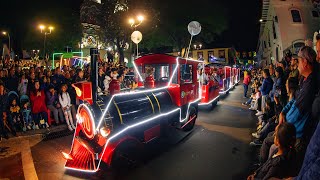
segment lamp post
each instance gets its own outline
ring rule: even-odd
[[[138,15],[135,20],[135,18],[129,18],[129,19],[128,21],[132,29],[133,28],[134,30],[135,31],[137,27],[141,25],[144,20],[144,16],[140,15]],[[130,43],[131,49],[131,54],[133,50],[132,40]],[[137,54],[138,52],[138,46],[137,48]]]
[[[11,51],[11,41],[10,34],[8,32],[4,31],[1,33],[6,36],[7,34],[9,42],[8,44],[9,52]]]
[[[55,27],[49,26],[48,28],[44,25],[39,25],[40,32],[44,34],[44,38],[43,53],[43,60],[45,60],[45,56],[46,54],[45,55],[46,51],[45,53],[46,49],[46,39],[47,35],[51,34],[54,28]]]

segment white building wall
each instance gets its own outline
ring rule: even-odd
[[[262,55],[260,60],[266,60],[268,64],[271,62],[271,58],[274,59],[273,64],[276,60],[280,61],[284,55],[283,51],[287,49],[291,49],[292,45],[296,42],[303,42],[307,39],[312,39],[314,32],[320,30],[320,17],[313,17],[312,10],[318,10],[313,7],[312,0],[288,0],[284,1],[276,0],[271,0],[270,5],[268,11],[267,22],[266,22],[263,30],[260,35],[259,53]],[[301,23],[297,23],[293,22],[291,12],[292,8],[293,9],[299,10],[302,21]],[[277,39],[273,39],[273,23],[275,24],[275,28],[277,35]],[[276,18],[277,16],[278,22],[268,21]],[[267,48],[263,48],[264,44],[263,41],[266,41]],[[276,50],[277,46],[279,51],[277,60]],[[269,36],[270,38],[270,43],[271,47],[269,47]]]

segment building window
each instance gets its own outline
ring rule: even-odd
[[[277,39],[277,35],[274,21],[272,25],[273,34],[273,38],[276,39]]]
[[[280,48],[276,47],[276,61],[279,61],[279,49]]]
[[[312,15],[313,17],[317,17],[318,19],[319,15],[319,12],[316,10],[312,10]]]
[[[219,50],[219,58],[225,58],[225,50]]]
[[[291,13],[293,22],[298,23],[302,22],[301,15],[300,16],[300,11],[298,10],[291,10]]]
[[[197,52],[197,56],[198,60],[202,60],[203,61],[204,60],[203,56],[203,52],[202,51],[198,51],[200,52]]]

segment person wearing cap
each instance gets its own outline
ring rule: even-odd
[[[292,124],[296,127],[296,133],[297,141],[296,148],[298,148],[300,157],[299,160],[303,160],[304,153],[307,145],[313,133],[311,127],[313,123],[311,114],[312,112],[312,104],[315,97],[316,92],[316,76],[318,72],[314,71],[314,69],[316,66],[316,53],[311,47],[305,46],[301,48],[301,49],[298,55],[298,69],[301,76],[303,77],[300,83],[300,89],[297,94],[295,102],[293,104],[285,106],[280,114],[279,119],[279,124],[284,122],[288,122]],[[285,108],[288,106],[291,108]],[[299,164],[303,162],[297,162]]]
[[[59,122],[59,117],[62,124],[64,118],[60,103],[59,102],[58,96],[56,91],[55,90],[53,85],[50,85],[47,92],[46,91],[47,104],[47,108],[53,113],[55,121],[58,126]]]

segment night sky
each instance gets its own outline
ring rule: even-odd
[[[64,11],[64,13],[73,13],[78,11],[82,0],[8,0],[1,2],[0,21],[0,28],[11,32],[12,40],[15,48],[20,47],[27,28],[36,28],[43,17],[52,18],[53,14],[61,12],[59,11]],[[222,44],[230,46],[233,45],[238,50],[243,51],[256,50],[259,31],[259,21],[261,14],[261,0],[248,0],[244,1],[236,0],[202,0],[198,7],[194,7],[194,11],[201,11],[203,6],[208,7],[215,6],[216,2],[221,1],[227,10],[228,18],[228,29],[219,36],[211,45],[214,46],[218,44]],[[188,1],[176,0],[153,0],[157,3],[164,4],[164,6],[159,6],[161,14],[167,13],[165,11],[161,11],[161,8],[167,6],[165,10],[174,11],[176,7],[170,7],[170,2],[175,1],[181,1],[181,8],[188,5]],[[7,41],[5,37],[1,36],[1,42]],[[210,16],[210,11],[206,7],[207,16]]]

